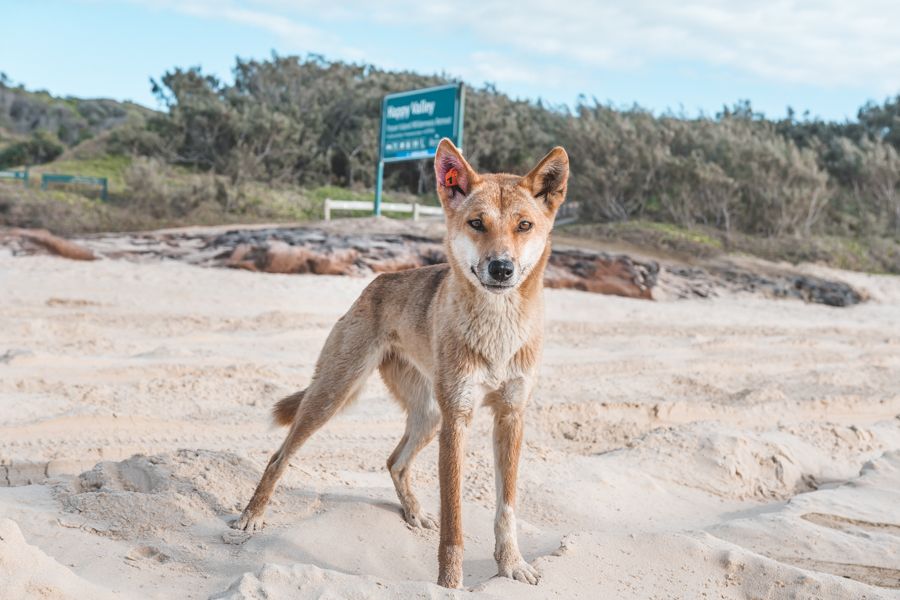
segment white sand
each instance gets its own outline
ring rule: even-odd
[[[872,302],[848,309],[737,297],[703,301],[647,302],[568,291],[549,290],[547,339],[542,382],[529,412],[520,485],[520,540],[523,551],[544,575],[537,588],[493,577],[493,475],[488,414],[478,414],[469,446],[464,495],[467,593],[435,587],[437,533],[405,527],[384,463],[403,431],[403,417],[375,377],[358,403],[328,425],[298,454],[274,497],[265,531],[247,540],[227,527],[249,497],[265,462],[284,434],[269,425],[268,409],[277,397],[305,386],[328,329],[366,284],[365,280],[318,276],[284,276],[199,268],[175,263],[75,262],[49,257],[14,258],[0,252],[0,486],[0,529],[0,598],[101,598],[105,595],[133,598],[439,598],[463,595],[515,598],[900,598],[900,279],[832,272],[871,293]],[[431,446],[416,463],[415,487],[428,510],[437,513],[436,446]]]

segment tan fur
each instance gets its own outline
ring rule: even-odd
[[[407,412],[406,431],[387,462],[405,520],[412,526],[436,528],[436,520],[423,512],[410,486],[411,461],[439,432],[439,471],[441,506],[438,584],[456,588],[462,585],[463,536],[461,502],[461,484],[466,438],[476,407],[483,403],[493,410],[497,498],[495,557],[500,575],[535,584],[539,575],[519,554],[515,526],[516,481],[523,434],[523,413],[535,383],[543,336],[543,274],[550,252],[550,234],[555,213],[565,198],[569,159],[561,148],[554,149],[526,176],[476,173],[449,140],[442,140],[435,158],[438,192],[446,214],[448,263],[378,276],[332,329],[320,355],[309,388],[278,401],[273,412],[277,423],[290,426],[286,439],[271,459],[249,504],[232,526],[249,531],[261,529],[266,505],[291,455],[323,424],[357,396],[370,373],[377,368],[391,393]],[[459,188],[449,188],[440,184],[449,168],[458,169]],[[502,282],[490,263],[513,265]]]

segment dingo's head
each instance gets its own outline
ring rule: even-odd
[[[565,198],[569,170],[567,153],[559,146],[544,157],[530,173],[524,176],[505,174],[477,174],[451,142],[443,138],[437,149],[434,162],[438,193],[447,219],[449,260],[478,288],[501,294],[517,288],[545,258],[555,214]]]

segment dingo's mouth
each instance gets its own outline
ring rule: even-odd
[[[475,276],[478,280],[482,287],[494,293],[502,293],[509,290],[513,289],[515,285],[508,283],[487,283],[482,280],[478,275],[474,267],[471,267],[471,271]]]

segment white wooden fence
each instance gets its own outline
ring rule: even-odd
[[[418,204],[381,202],[381,208],[383,212],[411,212],[413,216],[413,220],[419,220],[420,216],[443,216],[443,211],[441,207],[429,206]],[[333,210],[357,211],[374,211],[374,202],[370,201],[354,201],[326,199],[324,205],[324,216],[325,220],[331,220],[331,214]]]
[[[411,212],[414,220],[419,220],[420,216],[443,216],[443,208],[418,204],[396,203],[382,202],[381,207],[383,211],[392,212]],[[324,205],[324,220],[331,220],[331,210],[360,211],[374,211],[374,203],[370,201],[357,201],[335,200],[326,198]],[[556,225],[562,225],[578,221],[578,212],[579,206],[578,202],[566,202],[561,208],[556,217]]]

